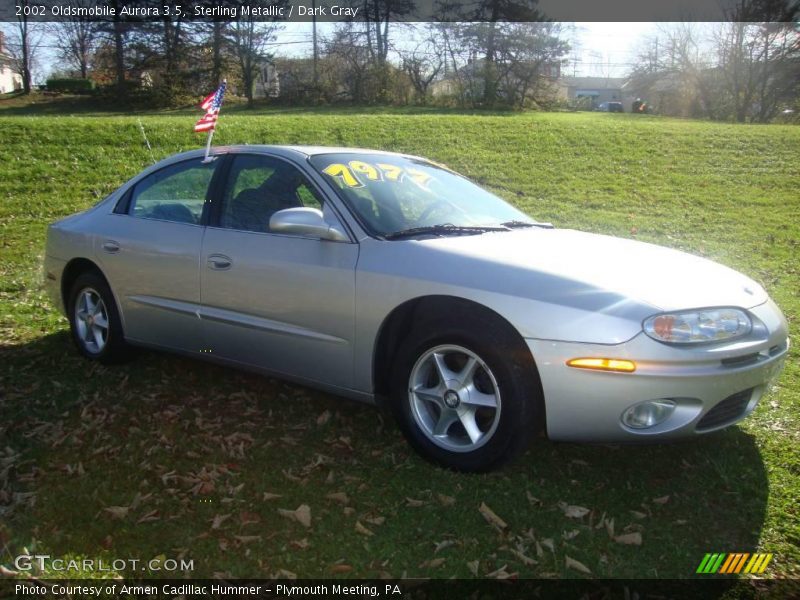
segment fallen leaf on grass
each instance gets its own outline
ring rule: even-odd
[[[228,519],[232,515],[228,514],[222,515],[217,515],[213,518],[212,525],[212,529],[216,530],[219,529],[223,522]]]
[[[491,572],[486,575],[487,578],[495,578],[501,580],[509,579],[517,577],[518,573],[508,573],[506,570],[508,565],[504,565],[496,570]]]
[[[330,493],[326,495],[326,498],[330,499],[345,505],[349,504],[349,498],[345,492],[336,492],[334,493]]]
[[[444,563],[446,559],[439,557],[441,558],[430,559],[432,560],[425,561],[417,567],[421,569],[426,568],[435,568],[439,567]]]
[[[355,531],[360,534],[367,536],[373,536],[374,534],[372,531],[365,527],[358,521],[356,521],[355,526]]]
[[[246,544],[254,542],[261,541],[262,537],[259,535],[251,535],[247,536],[233,535],[234,539],[235,539],[242,544]]]
[[[554,543],[552,538],[548,538],[541,541],[541,545],[547,548],[552,552],[554,552]]]
[[[331,412],[328,410],[326,410],[318,416],[316,420],[317,426],[321,426],[325,424],[329,421],[331,417]]]
[[[350,573],[353,569],[352,565],[345,564],[338,564],[330,567],[328,572],[335,574]]]
[[[385,517],[379,516],[375,516],[377,517],[367,517],[363,520],[368,523],[378,526],[382,525],[385,521]]]
[[[671,497],[668,495],[652,499],[654,503],[663,505],[667,503]]]
[[[435,543],[435,545],[434,554],[435,554],[442,550],[455,544],[456,543],[452,540],[444,540],[441,542]]]
[[[647,514],[639,511],[632,510],[630,511],[629,511],[632,515],[633,516],[638,519],[643,519],[647,517]]]
[[[612,538],[614,537],[614,520],[613,518],[611,519],[605,519],[604,523],[609,537]]]
[[[474,576],[478,576],[479,568],[479,560],[475,560],[466,563],[468,568],[470,571]]]
[[[304,538],[300,540],[292,540],[289,544],[292,548],[302,550],[307,549],[310,545],[307,539],[308,538]]]
[[[406,505],[410,507],[420,507],[426,504],[424,501],[406,497]]]
[[[532,566],[538,564],[537,561],[525,555],[519,551],[514,549],[510,549],[510,552],[518,558],[527,566]]]
[[[309,505],[303,504],[293,511],[285,509],[278,509],[278,513],[282,516],[291,520],[293,520],[299,523],[305,527],[311,527],[311,511]]]
[[[255,513],[243,511],[239,513],[239,518],[242,525],[255,524],[260,523],[261,519],[259,515]]]
[[[457,500],[453,497],[442,494],[437,494],[437,498],[443,506],[449,506],[453,505]]]
[[[160,520],[160,517],[156,515],[158,515],[158,509],[149,512],[138,519],[137,524],[140,524]]]
[[[569,518],[581,519],[582,518],[591,512],[590,509],[581,506],[575,505],[569,505],[563,501],[558,503],[559,508],[563,511],[565,516]]]
[[[642,544],[642,537],[640,532],[633,532],[614,537],[614,540],[618,543],[628,545],[636,545],[638,546]]]
[[[135,509],[141,504],[149,500],[154,494],[150,493],[143,495],[137,492],[137,493],[131,503],[130,508]]]
[[[128,514],[130,507],[124,506],[111,506],[103,509],[104,511],[109,513],[113,518],[117,519],[121,519],[125,518]]]
[[[262,501],[266,501],[274,499],[280,498],[283,496],[281,495],[268,492],[264,492],[262,496]]]
[[[507,523],[495,513],[492,509],[482,502],[479,507],[479,511],[483,516],[489,524],[497,528],[502,531],[508,528]]]
[[[565,556],[565,567],[586,574],[591,574],[590,569],[580,562],[568,556]]]
[[[529,502],[534,505],[541,505],[542,501],[536,497],[529,493],[531,492],[526,490],[526,496]]]
[[[279,569],[277,573],[273,578],[280,578],[293,580],[297,579],[297,574],[291,571],[284,569]]]

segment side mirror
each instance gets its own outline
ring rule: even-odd
[[[319,238],[325,240],[341,242],[349,241],[348,236],[338,227],[325,222],[322,212],[318,209],[306,207],[299,207],[281,210],[274,213],[270,219],[269,227],[272,232]]]

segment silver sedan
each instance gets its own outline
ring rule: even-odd
[[[89,210],[54,223],[49,227],[45,264],[46,283],[53,300],[67,316],[77,348],[87,359],[110,363],[125,359],[131,345],[162,349],[269,374],[391,409],[413,448],[436,463],[460,470],[485,471],[513,457],[540,430],[556,441],[637,441],[704,435],[737,422],[753,410],[779,372],[788,350],[787,321],[759,284],[735,271],[692,255],[636,241],[555,228],[535,220],[447,168],[415,156],[345,148],[244,146],[216,149],[210,161],[199,151],[178,154],[145,170]]]

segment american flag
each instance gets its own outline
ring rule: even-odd
[[[219,88],[213,93],[208,96],[199,107],[206,111],[206,114],[197,121],[194,128],[194,132],[199,132],[214,131],[219,112],[222,104],[227,82],[223,81]]]

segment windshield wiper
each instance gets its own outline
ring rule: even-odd
[[[548,229],[552,229],[554,228],[553,224],[549,223],[539,222],[530,222],[515,220],[504,222],[501,225],[508,228],[512,228],[535,227]]]
[[[502,226],[463,226],[448,224],[440,224],[431,226],[415,227],[386,234],[382,237],[386,239],[398,239],[423,234],[430,234],[442,236],[453,234],[476,234],[495,231],[508,231],[508,227]]]

